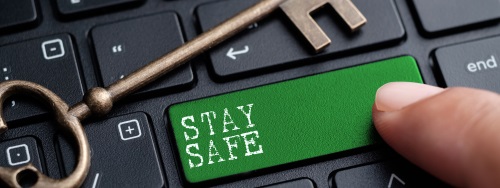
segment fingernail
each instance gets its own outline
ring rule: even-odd
[[[445,90],[439,87],[431,86],[423,84],[407,82],[393,82],[384,85],[377,90],[375,101],[375,105],[377,110],[385,112],[396,111],[401,109],[407,106],[423,99],[437,94]]]

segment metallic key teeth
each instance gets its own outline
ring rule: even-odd
[[[343,19],[352,31],[356,31],[367,22],[366,18],[363,15],[350,0],[306,0],[308,1],[300,0],[288,0],[280,5],[281,8],[290,19],[305,37],[312,46],[317,54],[318,53],[325,49],[331,42],[330,38],[325,33],[313,19],[310,14],[319,8],[329,3]]]

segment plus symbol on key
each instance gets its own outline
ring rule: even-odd
[[[128,125],[128,129],[125,131],[128,132],[130,134],[132,134],[133,129],[134,130],[136,129],[134,129],[129,126]]]
[[[133,120],[124,121],[119,123],[118,126],[119,133],[122,141],[130,140],[141,137],[142,133],[141,134],[141,129],[139,121],[137,119],[133,119]]]

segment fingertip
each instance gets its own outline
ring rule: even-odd
[[[445,91],[443,88],[418,83],[408,82],[392,82],[384,85],[379,88],[376,93],[375,100],[372,110],[372,117],[375,127],[379,133],[386,142],[394,142],[391,140],[400,140],[401,131],[403,131],[398,122],[405,120],[398,120],[399,116],[393,112],[398,111],[412,104]]]
[[[500,150],[497,146],[487,143],[500,143],[499,137],[491,135],[500,135],[500,126],[491,126],[492,123],[500,122],[500,108],[500,97],[496,94],[489,92],[471,89],[457,88],[444,90],[439,88],[428,88],[430,92],[419,96],[404,94],[411,90],[389,88],[398,87],[402,84],[390,84],[382,87],[377,93],[376,102],[373,106],[373,121],[376,129],[384,140],[396,151],[409,160],[439,178],[455,186],[470,186],[487,187],[493,185],[500,186],[500,182],[495,180],[491,173],[500,174],[500,162],[498,158]],[[390,94],[411,97],[392,104],[384,101],[395,97],[382,96]],[[413,86],[422,88],[419,84]],[[489,154],[496,156],[492,158]]]
[[[444,91],[444,89],[437,87],[418,83],[408,82],[392,82],[384,85],[379,88],[376,93],[375,100],[375,106],[378,111],[382,111],[386,112],[399,110],[407,106],[425,98],[432,96]]]

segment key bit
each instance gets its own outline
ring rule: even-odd
[[[317,53],[321,51],[328,46],[332,42],[329,38],[313,19],[310,14],[319,8],[329,4],[331,5],[347,24],[352,31],[356,31],[367,22],[366,18],[363,15],[350,0],[288,0],[280,5],[281,8],[305,37],[313,47]]]

